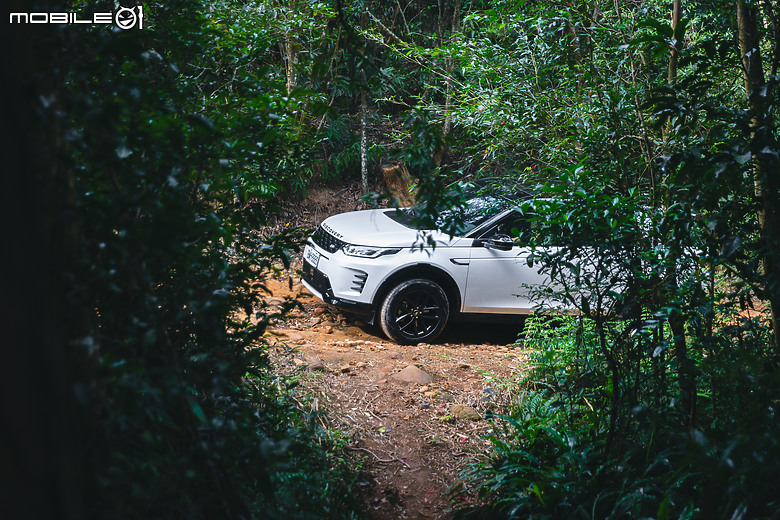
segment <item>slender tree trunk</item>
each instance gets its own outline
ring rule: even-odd
[[[285,62],[286,86],[286,90],[288,97],[297,86],[297,47],[293,33],[289,31],[284,34],[284,41],[280,45]],[[292,13],[297,9],[294,4],[294,0],[288,0],[287,4],[288,16],[291,17]]]
[[[364,196],[368,195],[369,190],[367,158],[367,111],[366,92],[367,86],[365,83],[365,71],[362,71],[362,75],[363,83],[361,87],[360,97],[361,103],[360,115],[361,127],[360,147],[361,153],[361,170],[362,192]]]
[[[452,127],[452,120],[451,115],[453,82],[452,75],[454,72],[456,60],[451,57],[446,59],[446,68],[447,72],[445,106],[445,116],[443,128],[443,135],[450,134]],[[451,35],[454,37],[459,28],[460,20],[461,0],[456,0],[453,10]]]
[[[286,78],[286,90],[288,97],[297,86],[297,74],[296,70],[297,56],[296,46],[292,35],[288,33],[285,35],[284,46],[284,51],[286,62],[285,66]]]
[[[605,453],[609,454],[615,442],[618,426],[620,407],[621,390],[622,388],[621,373],[618,363],[613,353],[608,345],[606,328],[602,318],[604,317],[600,316],[590,316],[594,319],[599,339],[600,348],[603,355],[607,362],[611,379],[611,384],[612,390],[610,395],[609,418],[609,425],[605,443]]]
[[[767,148],[777,151],[778,144],[769,110],[772,105],[773,93],[770,86],[766,84],[760,48],[758,19],[754,4],[749,4],[742,0],[737,0],[737,17],[740,55],[742,62],[746,93],[751,114],[751,146],[754,152],[754,187],[761,206],[758,215],[764,249],[763,263],[766,290],[770,306],[776,354],[780,355],[780,326],[778,322],[780,311],[780,207],[780,161],[770,154],[755,152]]]
[[[693,427],[696,421],[697,395],[696,375],[693,363],[688,356],[685,332],[685,317],[678,311],[673,309],[669,316],[669,323],[672,333],[672,341],[674,354],[677,367],[677,376],[681,402],[687,417],[686,422],[689,428]],[[682,5],[682,0],[674,0],[672,10],[672,18],[671,23],[675,39],[670,54],[668,69],[668,84],[676,84],[678,60],[681,47],[679,25],[681,19]],[[671,258],[672,265],[667,267],[663,284],[665,294],[661,297],[664,305],[669,305],[679,291],[677,280],[676,266],[681,256],[679,251],[672,251]],[[667,208],[674,202],[675,194],[667,188],[664,198],[664,203]],[[671,132],[671,121],[667,121],[667,125],[664,131],[665,137]],[[662,183],[668,186],[674,186],[674,183]]]
[[[669,321],[673,336],[674,351],[677,367],[678,382],[682,407],[686,414],[686,423],[689,428],[693,428],[696,424],[697,412],[697,392],[696,373],[693,361],[687,356],[687,341],[685,335],[685,320],[678,310],[673,310],[669,317]]]
[[[679,36],[677,32],[678,25],[681,19],[681,10],[682,12],[681,0],[674,0],[673,4],[672,21],[672,28],[674,32],[674,44],[671,49],[668,74],[668,81],[671,85],[676,82],[677,71],[679,51],[681,47],[681,42],[678,40]]]
[[[456,60],[453,58],[445,58],[445,67],[447,74],[445,82],[445,91],[444,120],[442,130],[442,134],[445,138],[452,130],[452,119],[451,115],[452,107],[453,76]],[[453,9],[451,27],[451,35],[454,37],[460,26],[461,0],[456,0]],[[443,144],[441,149],[436,152],[434,160],[437,166],[440,166],[446,152],[446,144]],[[440,10],[439,27],[443,27],[442,18],[444,12]]]

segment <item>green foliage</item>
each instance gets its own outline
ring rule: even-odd
[[[37,33],[49,50],[34,63],[54,75],[43,83],[36,68],[25,78],[46,97],[35,112],[43,138],[35,150],[44,156],[45,216],[58,240],[54,251],[61,323],[55,354],[66,359],[58,376],[66,380],[71,423],[62,435],[73,442],[74,466],[61,468],[63,478],[79,482],[64,501],[73,504],[68,514],[76,518],[357,518],[356,475],[346,464],[336,442],[295,406],[285,382],[274,378],[262,338],[271,316],[264,309],[261,277],[278,266],[288,267],[302,237],[297,229],[260,241],[256,232],[268,216],[254,206],[242,204],[245,196],[269,198],[302,178],[292,161],[305,161],[289,143],[297,142],[295,108],[299,105],[279,92],[277,83],[256,60],[272,46],[271,34],[251,18],[251,9],[230,3],[145,3],[145,29],[121,32],[102,25],[74,26]],[[78,2],[86,12],[105,10],[99,2]],[[50,92],[42,90],[48,84],[61,85]]]
[[[479,83],[485,94],[470,98],[495,101],[490,110],[465,109],[489,122],[523,125],[512,137],[517,144],[532,136],[535,156],[551,169],[537,173],[524,168],[519,177],[539,180],[543,202],[534,204],[537,239],[532,259],[554,282],[542,294],[576,309],[580,316],[530,319],[523,345],[530,349],[534,368],[519,385],[524,398],[498,420],[491,454],[473,464],[462,480],[483,505],[462,510],[463,516],[502,518],[776,518],[774,491],[766,479],[780,471],[772,453],[776,452],[778,363],[766,303],[777,286],[771,274],[776,245],[768,245],[766,219],[773,209],[766,184],[775,170],[779,147],[776,138],[775,78],[769,78],[764,91],[745,98],[741,67],[723,5],[691,6],[676,30],[662,20],[655,3],[600,18],[596,24],[568,32],[580,35],[578,44],[562,36],[580,20],[594,21],[587,12],[547,2],[535,5],[543,17],[475,12],[474,33],[487,23],[493,32],[479,48],[486,54],[470,64],[512,59],[512,71],[489,76],[495,84],[533,82],[549,89],[509,90],[513,104]],[[546,112],[542,125],[523,119],[530,94]],[[676,76],[667,75],[670,43],[680,51]],[[761,51],[776,52],[771,35],[766,35]],[[577,50],[591,53],[588,62],[576,61]],[[509,43],[502,40],[504,30],[520,34]],[[493,136],[486,132],[475,141],[482,144]],[[478,119],[461,120],[472,129]],[[617,77],[608,82],[607,70]]]
[[[403,161],[413,175],[422,218],[430,224],[448,216],[454,230],[464,185],[476,178],[499,175],[505,184],[537,185],[547,202],[536,204],[534,263],[554,280],[543,294],[576,309],[579,315],[531,318],[524,342],[535,362],[515,408],[495,420],[494,451],[466,472],[467,483],[486,504],[470,513],[492,517],[575,518],[776,518],[778,352],[764,302],[777,300],[776,174],[778,168],[776,69],[750,97],[744,95],[743,66],[732,7],[722,2],[689,5],[676,30],[666,22],[668,6],[655,1],[605,8],[599,3],[508,0],[461,2],[336,2],[203,0],[146,3],[145,30],[120,31],[101,25],[34,27],[15,41],[14,81],[28,115],[22,120],[41,135],[21,137],[35,160],[42,253],[54,259],[46,271],[57,309],[49,362],[60,367],[71,452],[75,516],[348,518],[356,515],[351,499],[355,477],[326,435],[294,405],[287,382],[275,379],[261,340],[269,320],[262,298],[261,274],[289,263],[302,235],[299,229],[260,241],[257,232],[282,196],[305,193],[311,179],[350,177],[358,170],[360,111],[368,112],[371,164],[390,158]],[[768,3],[749,3],[764,14],[758,49],[777,67],[777,15]],[[105,2],[78,0],[65,7],[85,12],[110,10]],[[668,75],[671,48],[680,54],[676,74]]]
[[[456,497],[471,493],[481,506],[460,509],[458,516],[464,518],[734,518],[776,518],[776,497],[770,475],[777,475],[778,469],[772,458],[778,447],[774,436],[777,426],[775,413],[749,425],[747,417],[757,412],[732,410],[733,414],[744,414],[740,425],[685,431],[678,428],[679,413],[673,407],[661,408],[640,404],[626,411],[632,419],[624,425],[616,446],[607,446],[609,422],[604,418],[604,406],[614,389],[613,382],[599,377],[607,372],[601,363],[593,324],[578,317],[546,317],[541,315],[531,318],[523,345],[531,350],[532,371],[517,385],[524,389],[509,415],[492,417],[494,434],[487,436],[493,446],[490,454],[474,461],[462,475],[461,484],[451,490]]]
[[[331,119],[327,119],[327,125],[323,128],[321,140],[323,147],[327,149],[326,156],[327,162],[323,165],[321,175],[323,179],[330,180],[343,178],[347,179],[359,177],[361,168],[361,153],[359,131],[352,128],[354,124],[348,116]],[[367,149],[368,168],[371,172],[376,169],[377,165],[388,152],[384,146],[374,142],[369,142]]]

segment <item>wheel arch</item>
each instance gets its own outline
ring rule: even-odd
[[[376,293],[374,300],[374,305],[377,310],[374,314],[373,320],[376,321],[378,310],[386,296],[396,285],[406,280],[417,278],[425,278],[435,282],[441,286],[447,296],[449,303],[451,317],[459,313],[461,306],[461,297],[459,287],[453,278],[448,272],[441,268],[430,264],[414,264],[403,268],[395,272],[382,282]]]

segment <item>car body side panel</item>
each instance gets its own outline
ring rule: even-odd
[[[516,221],[523,216],[516,209],[508,209],[482,223],[464,237],[452,237],[440,231],[416,231],[397,222],[387,210],[368,210],[331,216],[320,225],[321,234],[312,236],[305,246],[303,282],[310,291],[327,302],[347,308],[375,309],[380,303],[379,298],[385,282],[398,272],[423,266],[437,269],[451,277],[459,292],[461,312],[469,314],[503,314],[514,315],[530,313],[539,303],[535,288],[549,286],[549,277],[539,272],[539,266],[528,266],[529,247],[516,244],[509,252],[485,246],[492,237],[515,233],[520,226]],[[390,253],[367,258],[345,254],[344,243],[385,249]],[[323,233],[332,238],[324,239]]]
[[[362,258],[349,256],[340,251],[328,253],[310,241],[306,244],[303,257],[305,262],[327,277],[333,298],[369,305],[377,305],[377,294],[383,282],[397,272],[415,265],[433,265],[447,273],[454,281],[462,293],[466,283],[469,249],[464,247],[449,247],[440,245],[435,248],[424,249],[408,247],[395,254],[382,256],[375,258]],[[321,288],[316,288],[304,278],[304,283],[320,297],[322,293]]]
[[[527,247],[514,246],[510,251],[502,251],[479,246],[471,248],[470,260],[462,311],[469,313],[529,314],[537,303],[532,292],[533,287],[548,284],[550,279],[544,274],[540,274],[538,266],[530,267],[527,262],[530,251]]]

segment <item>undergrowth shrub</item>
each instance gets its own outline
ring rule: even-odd
[[[18,350],[35,362],[18,364],[20,372],[35,370],[33,381],[43,380],[41,399],[11,420],[12,437],[26,438],[33,422],[49,441],[31,442],[44,468],[37,476],[24,456],[3,459],[3,483],[21,482],[1,499],[4,518],[352,519],[359,516],[356,478],[337,439],[324,432],[294,404],[287,383],[276,378],[262,337],[272,317],[261,281],[278,265],[289,268],[292,254],[300,244],[300,232],[292,230],[261,239],[257,232],[269,215],[241,203],[241,173],[266,163],[266,170],[251,180],[269,198],[279,187],[267,172],[281,163],[282,184],[298,177],[295,148],[287,146],[293,127],[280,97],[252,65],[248,54],[228,52],[263,38],[253,27],[230,25],[232,17],[251,8],[232,2],[173,2],[146,2],[147,29],[121,32],[103,24],[75,27],[22,27],[24,47],[35,41],[36,60],[16,62],[25,91],[28,157],[19,175],[34,178],[35,220],[44,223],[43,248],[51,324],[38,348],[24,342]],[[230,85],[231,96],[203,96],[214,84]],[[102,12],[104,2],[86,1],[66,5]],[[225,62],[226,67],[212,68],[195,64]]]
[[[660,519],[707,518],[780,518],[775,483],[780,475],[778,459],[777,421],[772,407],[765,408],[766,418],[734,428],[722,428],[719,424],[688,430],[680,427],[684,413],[675,403],[660,411],[642,404],[623,411],[628,418],[614,445],[607,444],[604,404],[609,382],[593,375],[603,370],[587,343],[592,340],[588,324],[579,317],[530,317],[522,346],[530,350],[532,369],[518,384],[518,400],[502,415],[492,416],[491,453],[474,460],[462,474],[459,484],[452,488],[453,496],[472,495],[471,503],[457,511],[458,518],[612,519],[656,518]]]
[[[365,478],[360,463],[347,447],[347,441],[339,432],[325,429],[319,425],[316,414],[309,413],[299,407],[300,396],[294,397],[297,385],[294,380],[277,375],[253,376],[247,374],[245,381],[256,398],[253,404],[257,409],[256,418],[262,420],[257,441],[265,468],[258,468],[267,473],[265,485],[255,489],[261,491],[253,505],[253,515],[258,518],[281,519],[362,519],[359,485]]]

